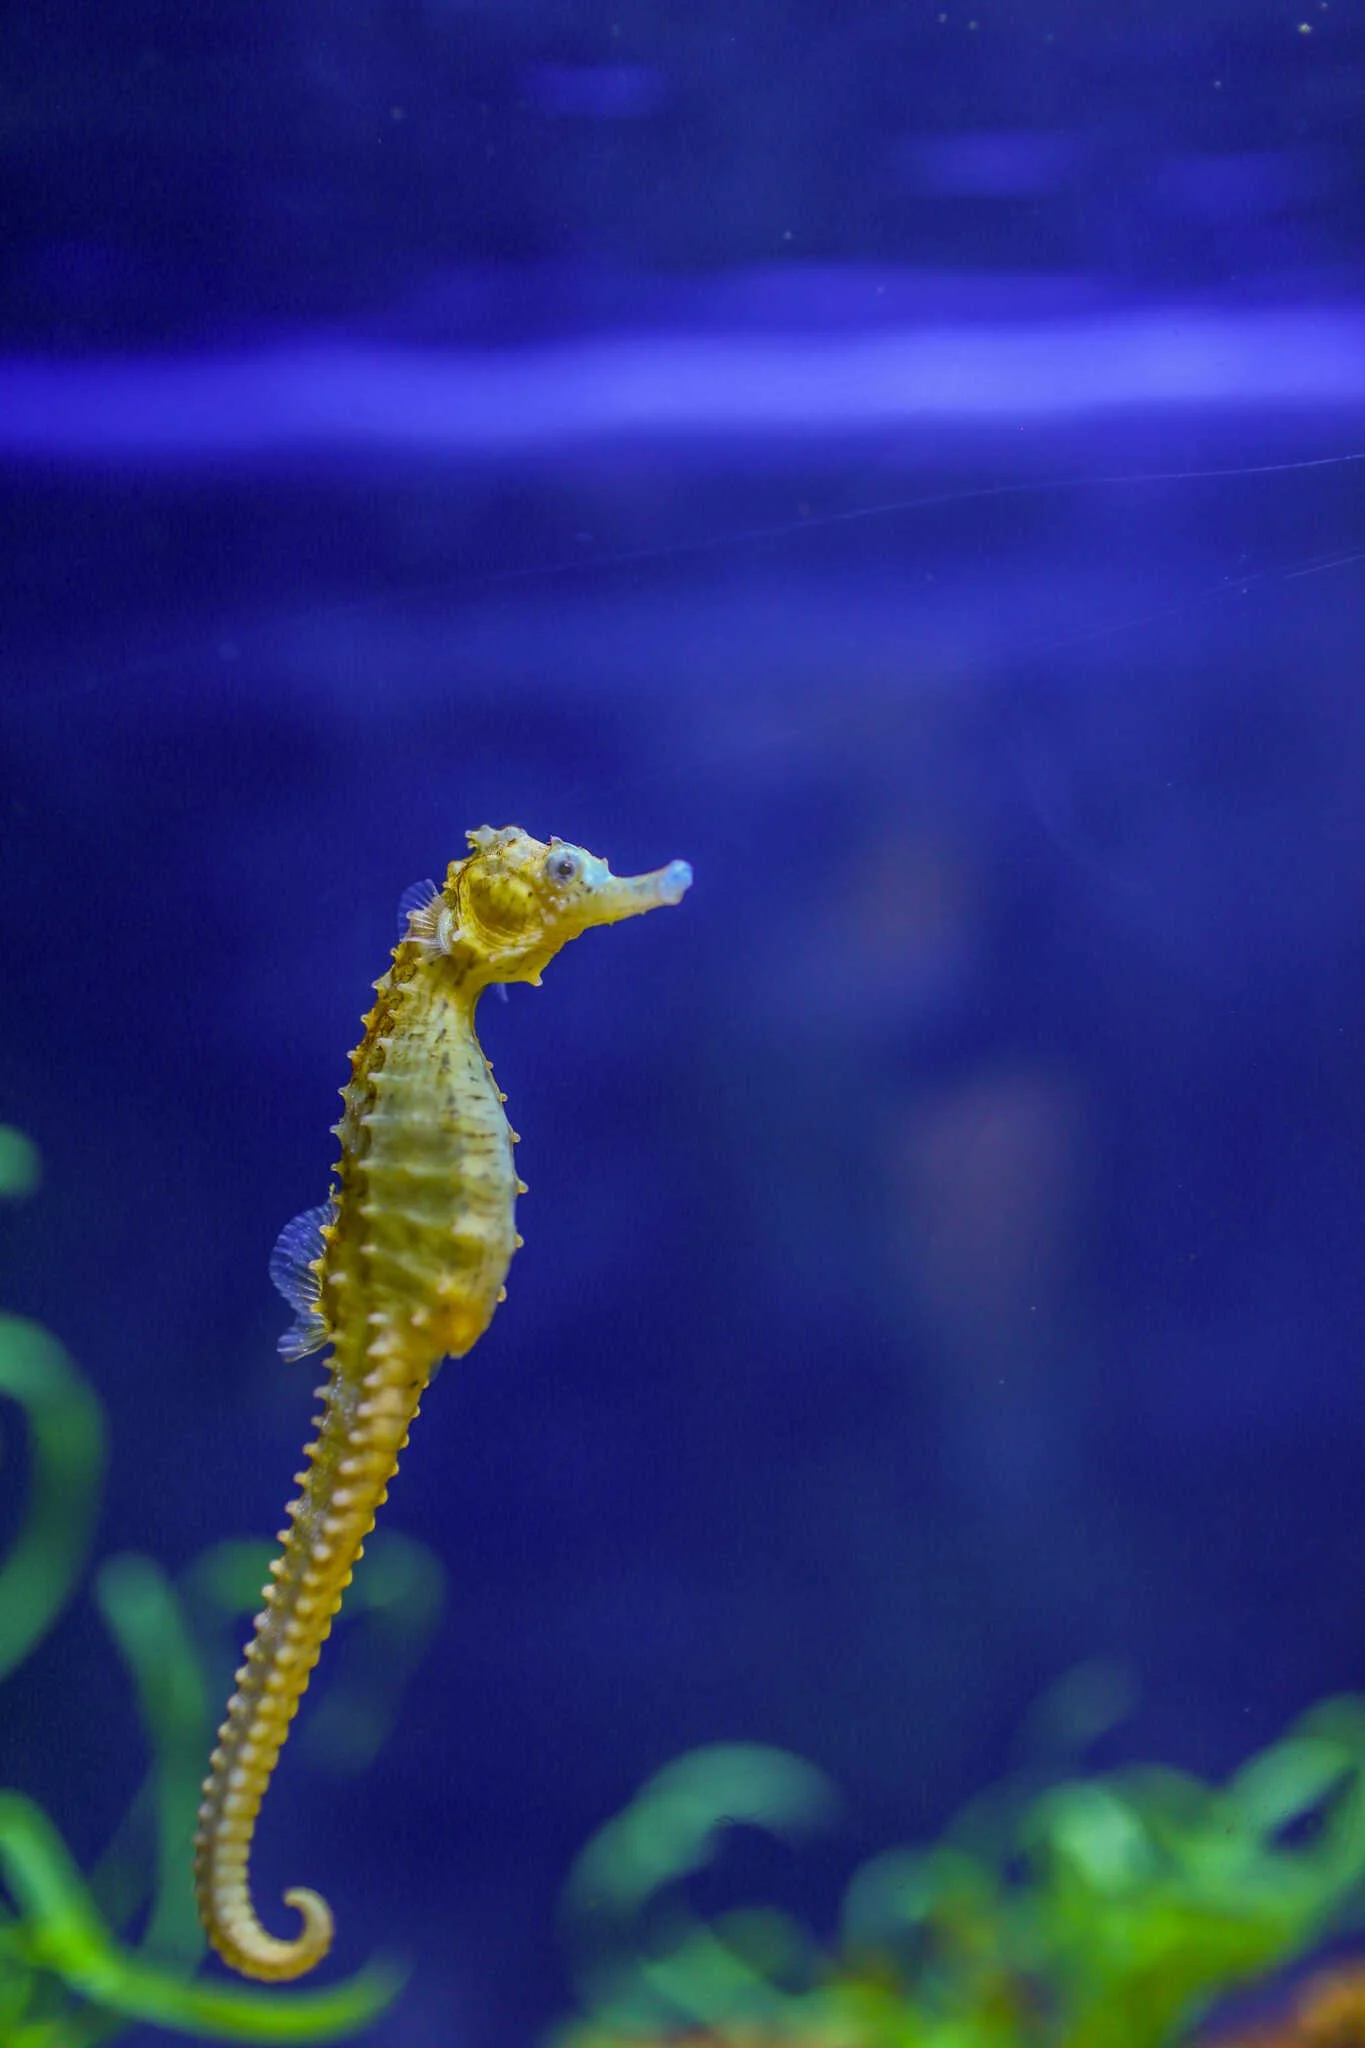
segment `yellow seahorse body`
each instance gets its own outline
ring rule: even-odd
[[[332,1345],[322,1411],[272,1572],[211,1762],[196,1836],[195,1881],[200,1913],[211,1944],[229,1965],[251,1977],[279,1981],[305,1974],[326,1954],[332,1938],[332,1913],[318,1893],[297,1888],[284,1894],[304,1923],[292,1940],[269,1936],[254,1913],[247,1872],[257,1815],[281,1747],[394,1471],[426,1384],[443,1356],[467,1352],[491,1321],[516,1247],[514,1139],[474,1027],[477,998],[491,982],[539,981],[545,963],[580,931],[679,901],[692,879],[684,862],[635,878],[615,878],[600,859],[558,840],[540,842],[515,827],[469,833],[471,854],[450,866],[444,886],[410,898],[405,928],[351,1061],[332,1199],[284,1232],[271,1269],[300,1311],[295,1329],[280,1342],[287,1357]]]

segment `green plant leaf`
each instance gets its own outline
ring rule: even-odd
[[[105,2012],[175,2030],[200,2039],[251,2042],[325,2042],[353,2034],[369,2024],[397,1994],[404,1974],[393,1965],[377,1963],[341,1985],[321,1991],[287,1993],[209,1982],[188,1982],[158,1969],[112,1940],[61,1837],[40,1808],[15,1792],[0,1792],[0,1871],[26,1922],[26,1944],[31,1965],[55,1976],[69,1990]]]
[[[23,1133],[8,1125],[0,1125],[0,1198],[23,1199],[37,1190],[42,1178],[41,1159],[36,1147]]]
[[[154,1761],[149,1780],[157,1832],[153,1907],[141,1946],[165,1965],[174,1959],[191,1968],[205,1950],[188,1876],[204,1766],[211,1740],[212,1722],[203,1677],[191,1646],[180,1605],[169,1580],[150,1559],[125,1554],[103,1562],[95,1578],[95,1597],[132,1677]]]
[[[28,1505],[24,1521],[0,1568],[0,1680],[16,1668],[50,1629],[68,1601],[88,1558],[101,1494],[105,1464],[105,1429],[101,1404],[56,1341],[36,1324],[0,1313],[0,1392],[24,1409],[29,1433]]]

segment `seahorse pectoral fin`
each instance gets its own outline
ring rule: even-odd
[[[410,924],[414,918],[424,925],[434,911],[439,908],[440,892],[434,880],[424,879],[409,886],[400,897],[397,915],[398,921],[397,936],[400,941],[410,937]]]
[[[427,958],[452,952],[460,935],[448,904],[434,881],[426,880],[409,886],[400,899],[398,945],[415,944]]]
[[[280,1355],[291,1361],[305,1356],[330,1343],[332,1334],[320,1309],[320,1263],[327,1247],[324,1232],[337,1218],[334,1198],[301,1213],[284,1226],[271,1253],[268,1272],[274,1285],[295,1312],[296,1324],[277,1341]]]

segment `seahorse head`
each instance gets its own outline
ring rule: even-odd
[[[692,881],[689,864],[675,860],[662,869],[634,877],[615,877],[603,860],[580,847],[556,838],[541,842],[518,827],[482,827],[468,834],[471,852],[465,860],[451,863],[443,893],[454,948],[472,953],[469,972],[479,981],[538,981],[544,966],[564,944],[592,926],[610,924],[665,904],[677,904]]]

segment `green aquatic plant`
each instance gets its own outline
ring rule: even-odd
[[[790,1916],[764,1909],[701,1918],[687,1899],[685,1881],[710,1861],[735,1822],[786,1835],[807,1831],[830,1811],[833,1791],[810,1767],[775,1750],[730,1747],[697,1752],[662,1771],[582,1852],[566,1886],[565,1911],[577,1965],[583,2013],[557,2030],[554,2048],[602,2048],[668,2040],[795,2048],[1168,2048],[1186,2040],[1220,1997],[1263,1980],[1365,1916],[1365,1700],[1339,1699],[1314,1708],[1287,1735],[1217,1787],[1168,1769],[1144,1768],[1002,1791],[976,1802],[933,1847],[889,1852],[857,1871],[845,1894],[838,1940],[823,1948]]]
[[[223,1568],[227,1549],[211,1553],[187,1574],[188,1594],[176,1588],[152,1560],[131,1555],[106,1559],[93,1578],[94,1598],[131,1681],[152,1755],[151,1769],[103,1857],[89,1874],[80,1870],[50,1815],[20,1791],[0,1788],[0,2042],[7,2048],[96,2048],[133,2023],[150,2023],[200,2040],[318,2043],[357,2033],[395,1996],[401,1974],[380,1963],[323,1992],[286,1993],[195,1978],[204,1950],[189,1873],[204,1749],[211,1730],[208,1690],[190,1619],[198,1602],[237,1612],[253,1600],[262,1576],[255,1545],[237,1552],[238,1572],[249,1559],[257,1575],[249,1594]],[[22,1522],[0,1566],[0,1679],[10,1674],[51,1630],[76,1593],[89,1563],[105,1461],[106,1431],[101,1403],[55,1340],[33,1322],[0,1313],[0,1396],[21,1410],[27,1435],[27,1495]],[[439,1570],[418,1546],[398,1541],[388,1558],[380,1545],[366,1598],[373,1623],[397,1647],[381,1689],[357,1694],[347,1721],[344,1686],[337,1712],[351,1731],[350,1764],[367,1761],[384,1732],[393,1694],[441,1596]],[[0,1196],[19,1198],[38,1184],[38,1159],[29,1141],[0,1125]]]
[[[0,1199],[18,1199],[35,1192],[41,1180],[41,1161],[37,1149],[25,1134],[8,1125],[0,1125]]]

